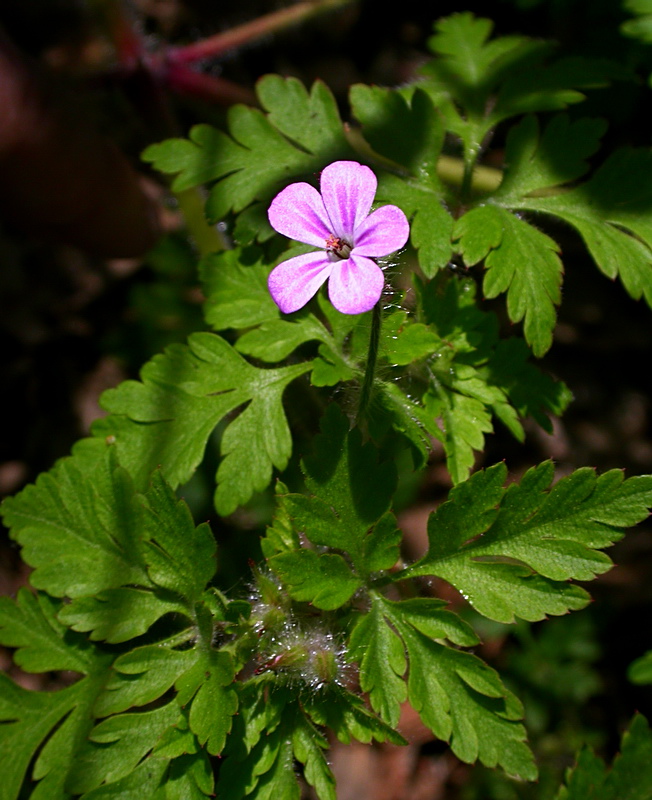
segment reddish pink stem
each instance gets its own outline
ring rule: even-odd
[[[188,45],[169,49],[167,56],[170,63],[190,63],[217,56],[251,41],[269,34],[326,11],[338,8],[351,2],[351,0],[305,0],[293,6],[264,15],[249,22],[226,31]]]
[[[243,103],[249,105],[255,105],[257,101],[254,92],[247,88],[220,77],[198,72],[182,64],[170,63],[164,78],[169,88],[184,95],[191,95],[210,102],[218,102],[225,105],[231,105],[235,103]]]

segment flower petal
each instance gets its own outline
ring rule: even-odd
[[[333,265],[328,259],[325,252],[312,252],[294,257],[277,265],[270,274],[268,280],[268,287],[273,299],[283,313],[291,313],[303,307],[314,295],[329,276]]]
[[[330,299],[336,309],[347,314],[358,314],[369,310],[379,301],[384,285],[384,276],[382,271],[372,260],[359,256],[351,256],[347,259],[333,263],[328,289]]]
[[[354,161],[339,161],[331,164],[322,171],[320,185],[324,204],[333,226],[333,233],[338,237],[352,243],[355,229],[368,214],[376,192],[377,180],[371,169]]]
[[[333,233],[330,220],[319,192],[307,183],[301,182],[289,185],[276,196],[269,207],[268,216],[271,226],[278,232],[294,240],[315,246],[325,248],[326,239]]]
[[[403,211],[394,205],[387,205],[379,208],[361,222],[355,230],[353,253],[357,255],[376,257],[388,255],[404,246],[409,236],[409,223]]]

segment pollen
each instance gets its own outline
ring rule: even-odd
[[[331,253],[341,259],[345,259],[349,257],[352,247],[347,241],[332,234],[331,233],[325,241],[325,246],[329,254]]]

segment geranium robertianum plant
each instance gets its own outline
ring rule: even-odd
[[[328,738],[405,742],[397,730],[402,704],[409,701],[425,725],[463,761],[501,768],[518,779],[533,780],[537,773],[516,695],[474,651],[478,632],[420,579],[438,577],[457,589],[481,618],[508,624],[582,609],[590,597],[574,580],[589,581],[612,565],[604,550],[647,515],[652,501],[652,478],[583,468],[555,482],[554,464],[544,461],[510,484],[505,463],[473,471],[474,459],[496,419],[521,441],[528,416],[545,429],[570,401],[570,392],[532,362],[550,347],[563,274],[559,247],[543,229],[547,218],[563,219],[578,231],[601,272],[620,279],[631,296],[652,301],[652,158],[647,150],[617,150],[586,178],[604,123],[565,114],[566,107],[583,99],[582,90],[621,76],[617,64],[553,61],[545,44],[520,37],[490,40],[491,23],[463,13],[438,22],[421,80],[398,90],[354,85],[349,96],[356,135],[346,131],[328,88],[268,75],[257,86],[261,109],[234,106],[225,132],[205,125],[148,149],[144,158],[174,178],[177,191],[208,183],[207,218],[229,222],[234,248],[204,255],[200,267],[209,332],[198,332],[146,363],[139,381],[128,381],[102,396],[108,416],[62,461],[3,506],[4,519],[32,570],[30,590],[0,601],[0,639],[25,671],[72,670],[79,678],[56,693],[28,691],[0,674],[0,797],[167,798],[299,798],[296,768],[321,800],[337,796],[326,754]],[[214,507],[225,518],[261,492],[274,492],[274,509],[248,589],[230,590],[215,575],[219,548],[208,524],[196,524],[178,492],[217,446]],[[407,453],[416,472],[427,464],[435,438],[443,447],[453,489],[428,520],[428,548],[415,562],[404,562],[393,500]],[[587,753],[559,797],[578,798],[587,774],[601,797],[617,797],[626,768],[605,775],[602,763]],[[645,720],[636,719],[622,749],[644,781],[651,744]],[[477,171],[483,144],[499,125],[507,129],[504,174]],[[489,299],[505,294],[507,315],[524,333],[503,337],[496,315],[479,304],[480,293]],[[457,147],[459,173],[450,175],[443,147],[446,136]],[[290,423],[298,409],[304,414],[295,449]],[[301,476],[287,464],[299,449]],[[276,232],[305,244],[289,246]],[[466,269],[447,269],[452,257]]]

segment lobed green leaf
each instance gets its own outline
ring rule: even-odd
[[[224,339],[212,334],[200,333],[190,337],[188,346],[178,345],[168,348],[165,354],[154,358],[142,370],[142,383],[128,381],[103,395],[103,406],[113,414],[97,426],[96,433],[113,435],[120,459],[142,486],[148,470],[160,465],[166,480],[173,486],[188,479],[202,459],[208,438],[218,423],[241,406],[245,406],[226,428],[221,443],[222,461],[217,473],[216,507],[223,514],[228,514],[270,483],[273,467],[284,470],[291,452],[291,439],[282,403],[282,394],[289,383],[310,369],[309,363],[274,369],[258,369],[243,359]]]
[[[546,462],[527,472],[520,484],[512,484],[506,491],[501,488],[506,475],[505,466],[500,464],[478,473],[452,490],[447,502],[431,515],[428,526],[430,552],[402,575],[438,575],[453,584],[481,614],[503,622],[512,622],[515,616],[531,620],[581,607],[590,599],[583,589],[564,583],[570,579],[589,580],[610,568],[612,562],[601,550],[620,538],[624,528],[644,519],[652,502],[652,477],[634,477],[624,482],[621,472],[614,470],[598,477],[592,469],[581,469],[550,487],[555,472],[552,463]]]
[[[555,800],[636,800],[652,796],[652,736],[646,718],[637,713],[622,737],[620,752],[615,758],[609,771],[603,761],[586,748],[579,753],[576,765],[567,773],[565,785],[560,788]]]

